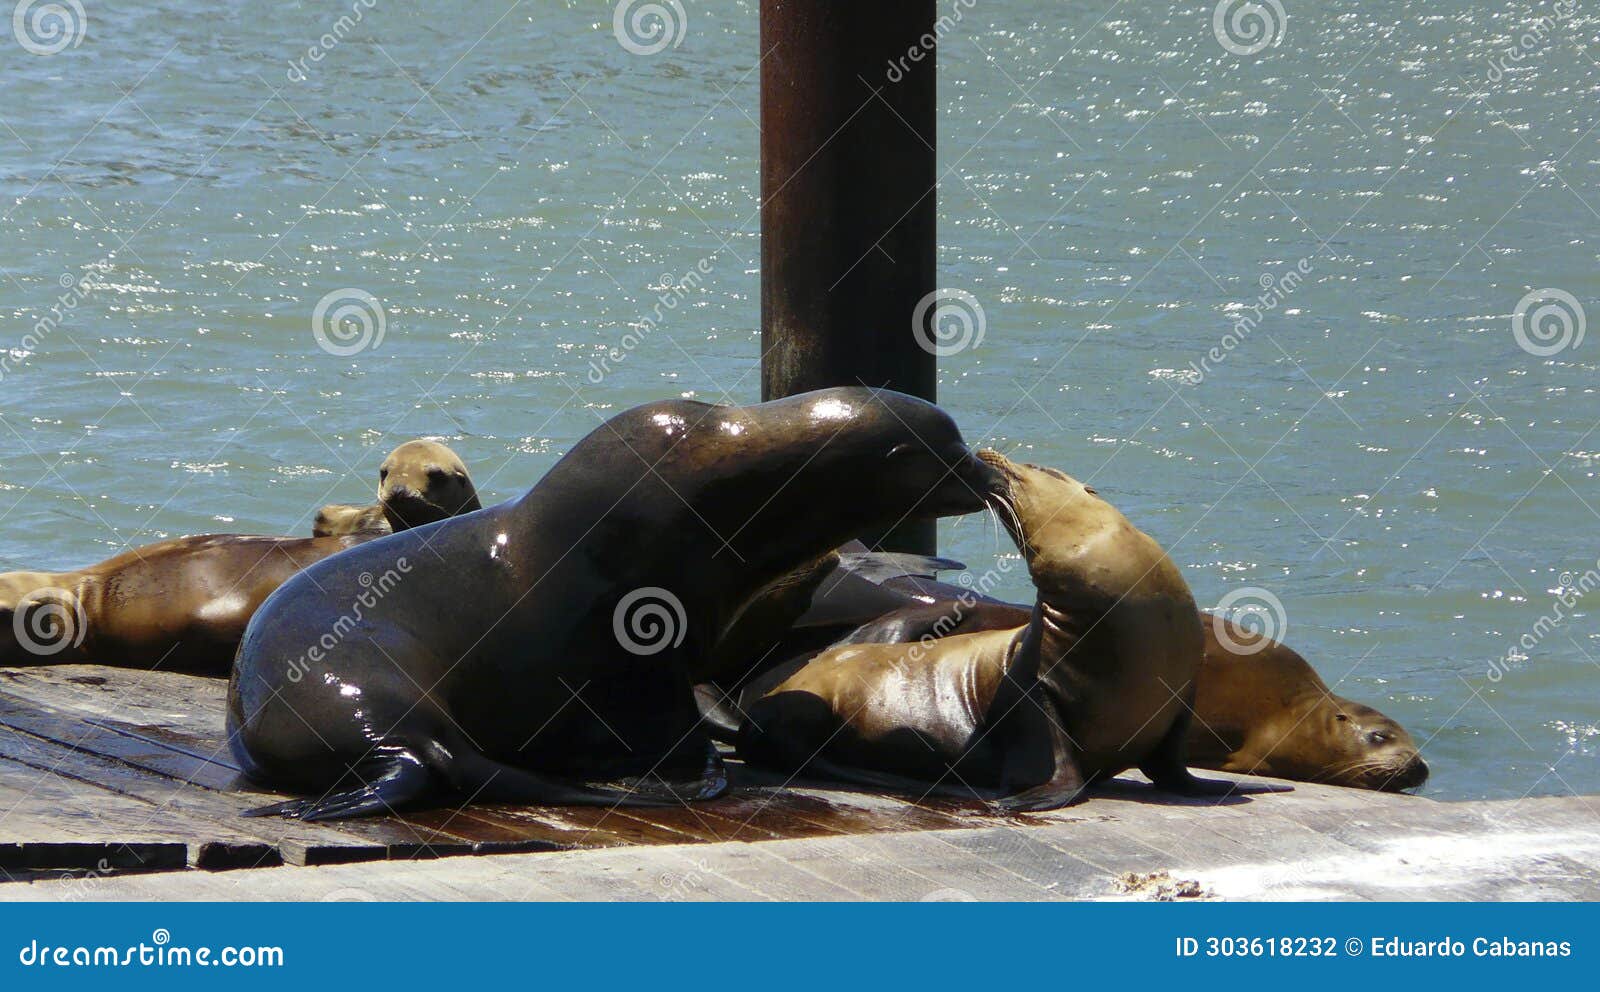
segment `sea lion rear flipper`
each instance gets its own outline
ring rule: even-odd
[[[967,568],[966,563],[939,557],[897,552],[869,552],[844,552],[840,554],[839,568],[879,585],[889,579],[908,576],[934,580],[940,571],[963,571]]]
[[[344,819],[395,812],[398,808],[409,805],[432,790],[432,772],[409,750],[397,749],[371,758],[356,766],[353,773],[363,784],[357,788],[329,793],[314,799],[297,799],[247,810],[242,815],[249,817],[278,816],[306,821]]]

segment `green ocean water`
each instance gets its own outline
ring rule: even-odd
[[[1451,798],[1600,792],[1600,628],[1581,590],[1597,563],[1600,340],[1581,340],[1600,291],[1594,228],[1600,220],[1600,15],[1571,4],[1386,2],[1259,3],[1261,35],[1217,30],[1213,3],[954,3],[940,50],[940,281],[982,307],[983,339],[942,360],[940,398],[970,438],[1083,477],[1170,548],[1204,606],[1282,604],[1264,615],[1345,694],[1380,707],[1413,730],[1435,772],[1426,793]],[[25,21],[0,40],[0,568],[76,567],[140,543],[195,532],[303,533],[322,502],[366,500],[382,453],[412,435],[440,435],[465,456],[488,502],[517,495],[610,412],[667,395],[748,403],[758,398],[757,5],[683,2],[661,39],[616,32],[611,3],[102,3],[62,4],[65,35]],[[941,549],[982,571],[1012,549],[982,516],[944,524]],[[312,316],[329,299],[383,313],[382,333],[317,341]],[[649,316],[650,330],[600,377],[591,368]],[[703,274],[680,302],[659,296],[691,270]],[[1005,593],[1031,595],[1015,569]]]

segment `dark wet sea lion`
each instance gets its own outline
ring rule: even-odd
[[[137,548],[83,569],[61,572],[16,572],[0,574],[0,666],[90,662],[118,667],[159,668],[206,674],[226,674],[251,616],[276,588],[305,567],[383,534],[371,533],[303,539],[229,534],[188,536]],[[402,445],[386,460],[404,468],[406,494],[394,486],[380,489],[384,499],[398,498],[405,506],[454,504],[460,488],[453,476],[433,477],[422,462],[400,455],[410,446]],[[420,482],[420,495],[409,491]]]
[[[1196,680],[1195,717],[1189,728],[1187,761],[1193,767],[1367,789],[1400,790],[1422,786],[1430,772],[1409,734],[1395,721],[1371,707],[1333,694],[1305,659],[1285,644],[1246,630],[1224,618],[1201,613],[1204,658]],[[769,655],[780,661],[817,653],[820,627],[824,644],[911,643],[977,631],[1013,629],[1029,622],[1032,608],[993,599],[972,588],[910,576],[890,578],[880,583],[840,576],[799,621],[793,631]],[[849,630],[850,623],[882,608],[884,595],[899,595],[900,605]],[[725,724],[738,718],[733,713],[718,716]]]
[[[648,404],[618,415],[581,440],[522,499],[368,543],[289,581],[255,616],[240,648],[229,693],[229,738],[248,775],[265,784],[313,796],[257,811],[315,819],[366,815],[444,795],[487,801],[608,804],[711,797],[726,787],[721,762],[700,725],[691,685],[719,674],[715,647],[761,588],[854,536],[908,519],[976,511],[999,476],[967,450],[954,423],[935,406],[900,394],[842,387],[744,408],[679,400]],[[381,572],[407,561],[410,572],[357,617],[358,575]]]
[[[313,526],[313,536],[340,536],[350,534],[384,534],[415,527],[480,509],[481,504],[466,467],[453,450],[439,442],[420,439],[403,443],[390,453],[380,467],[377,503],[367,506],[331,504],[319,510]]]
[[[959,634],[911,644],[850,644],[830,649],[797,667],[779,668],[752,681],[743,695],[739,756],[758,763],[874,787],[996,798],[1004,809],[1028,811],[1056,808],[1078,800],[1089,783],[1137,766],[1162,788],[1187,794],[1220,794],[1233,785],[1197,780],[1187,771],[1184,752],[1194,676],[1200,662],[1203,638],[1194,601],[1181,575],[1159,546],[1085,486],[1053,469],[1011,462],[994,451],[979,454],[1007,480],[993,497],[1000,518],[1022,551],[1039,595],[1028,623],[1018,629]]]

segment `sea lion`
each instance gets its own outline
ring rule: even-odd
[[[1191,795],[1226,793],[1233,784],[1195,779],[1186,768],[1184,749],[1203,635],[1188,585],[1160,546],[1084,485],[1057,470],[1017,463],[987,449],[978,455],[1006,480],[989,498],[1024,557],[1039,595],[1027,624],[1016,629],[952,635],[917,644],[852,644],[830,649],[798,666],[783,666],[753,680],[745,691],[738,754],[756,763],[880,788],[990,798],[1011,812],[1047,810],[1078,802],[1088,784],[1138,766],[1159,788]]]
[[[742,408],[676,400],[647,404],[615,416],[579,442],[523,498],[378,540],[308,569],[275,593],[252,620],[237,655],[227,706],[230,742],[248,776],[266,785],[312,795],[252,812],[319,820],[372,814],[446,795],[484,801],[590,804],[669,802],[717,796],[727,785],[720,758],[700,724],[691,685],[718,675],[714,647],[758,590],[859,533],[882,530],[901,520],[977,511],[1000,477],[967,449],[954,422],[934,405],[899,393],[840,387]],[[390,568],[408,561],[412,572],[354,620],[348,604],[362,592],[356,577]]]
[[[1376,709],[1333,694],[1305,659],[1286,644],[1247,630],[1220,616],[1200,613],[1205,649],[1196,682],[1195,715],[1189,727],[1187,760],[1191,767],[1359,788],[1398,791],[1422,786],[1430,772],[1408,731]],[[875,643],[912,644],[964,633],[1013,629],[1030,621],[1031,608],[994,599],[975,589],[906,574],[881,581],[855,577],[844,566],[819,585],[819,594],[779,645],[766,647],[766,655],[780,661],[817,653],[820,647]],[[714,709],[711,713],[731,742],[738,715]],[[700,692],[708,707],[727,706],[728,692],[708,688]],[[883,611],[885,597],[900,597],[897,607]],[[850,629],[850,624],[873,612],[882,613]]]
[[[397,446],[380,465],[378,503],[367,506],[331,504],[320,509],[313,524],[313,536],[339,536],[349,534],[384,534],[419,526],[482,508],[466,466],[453,450],[440,443],[428,440],[413,440]]]
[[[16,572],[0,574],[0,666],[90,662],[118,667],[163,668],[202,674],[225,674],[251,616],[276,588],[303,568],[383,534],[368,532],[351,535],[309,538],[226,535],[187,536],[133,549],[86,568],[62,572]],[[432,474],[432,464],[461,465],[452,452],[446,461],[431,449],[450,450],[429,442],[411,442],[396,449],[383,464],[406,481],[379,487],[384,507],[401,527],[438,506],[467,506],[459,499],[463,484],[453,472]],[[412,455],[416,444],[429,444],[429,463]]]
[[[382,535],[392,533],[393,529],[379,505],[328,504],[319,509],[313,521],[312,537],[342,536],[356,534],[369,534]]]
[[[1398,723],[1371,707],[1334,695],[1305,659],[1286,645],[1243,628],[1220,616],[1207,616],[1205,660],[1197,683],[1197,718],[1190,734],[1190,763],[1225,771],[1394,792],[1422,786],[1430,772],[1411,736]]]

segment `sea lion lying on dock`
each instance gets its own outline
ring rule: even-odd
[[[86,662],[129,668],[159,668],[225,676],[253,612],[284,582],[307,566],[383,535],[367,533],[335,537],[299,538],[241,535],[186,536],[132,549],[97,564],[66,572],[15,572],[0,574],[0,665],[16,666]],[[450,505],[461,487],[452,477],[434,478],[404,454],[410,445],[401,445],[384,462],[412,483],[380,489],[386,505],[391,498],[403,502],[409,512],[392,515],[403,527],[413,505]],[[410,492],[417,480],[421,490]]]
[[[330,504],[319,509],[313,525],[313,537],[359,534],[386,534],[419,526],[480,509],[481,504],[466,467],[456,453],[442,443],[421,439],[405,442],[390,453],[379,468],[378,503],[365,506]]]
[[[1007,811],[1049,810],[1076,802],[1088,784],[1137,766],[1161,789],[1197,796],[1232,792],[1233,783],[1196,780],[1185,767],[1187,730],[1202,645],[1201,624],[1187,584],[1160,546],[1084,485],[1054,469],[1012,462],[994,451],[978,455],[1005,478],[991,502],[1028,564],[1039,597],[1026,625],[1014,629],[957,634],[914,644],[847,644],[756,677],[742,693],[738,754],[755,763],[876,788],[993,799]]]
[[[908,519],[974,512],[1001,479],[967,449],[950,417],[928,402],[891,392],[840,387],[743,408],[672,399],[620,413],[580,441],[523,498],[378,540],[309,569],[283,586],[252,620],[236,659],[227,708],[230,742],[248,776],[266,785],[311,795],[254,812],[317,820],[370,815],[444,796],[491,802],[598,804],[673,802],[714,797],[727,786],[721,760],[699,722],[692,685],[719,675],[714,646],[761,588],[854,536]],[[408,562],[411,571],[354,620],[349,606],[365,591],[359,580]]]
[[[1196,678],[1195,716],[1189,727],[1187,761],[1193,767],[1374,790],[1397,791],[1420,787],[1430,772],[1408,731],[1372,707],[1335,695],[1300,654],[1285,644],[1244,629],[1223,617],[1202,613],[1203,660]],[[855,576],[850,569],[861,556],[814,582],[819,592],[779,644],[762,643],[760,654],[782,661],[811,656],[826,647],[854,644],[912,644],[965,633],[1013,629],[1030,622],[1032,608],[991,598],[974,589],[932,580],[926,575]],[[709,717],[731,743],[740,718],[728,709],[725,692],[708,685],[699,692]],[[944,569],[955,563],[937,560]]]

